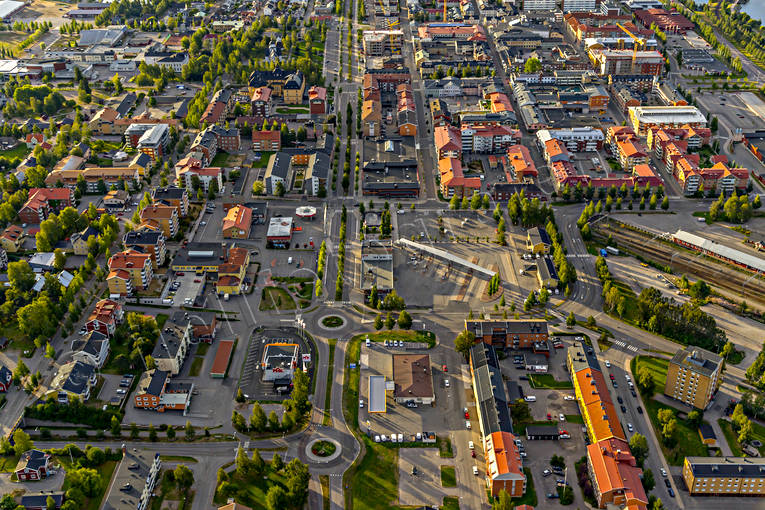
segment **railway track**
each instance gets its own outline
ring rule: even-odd
[[[600,222],[593,231],[598,236],[605,238],[611,235],[618,245],[653,262],[670,267],[676,272],[689,274],[703,279],[709,283],[726,290],[753,304],[765,305],[765,281],[753,274],[748,274],[701,254],[689,253],[679,248],[675,248],[641,233],[606,222]]]

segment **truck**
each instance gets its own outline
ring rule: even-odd
[[[616,248],[611,246],[607,246],[606,249],[607,252],[613,255],[619,255],[620,251]]]

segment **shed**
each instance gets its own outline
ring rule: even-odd
[[[712,446],[716,446],[717,440],[716,435],[711,425],[707,423],[703,423],[698,427],[698,431],[702,441],[705,445]]]
[[[234,348],[235,342],[234,340],[220,340],[218,348],[210,372],[210,376],[214,378],[225,378],[230,363],[230,359]]]
[[[369,413],[386,413],[386,384],[385,377],[380,375],[369,376]]]
[[[557,425],[528,425],[526,429],[527,440],[557,440],[559,437],[559,431]]]

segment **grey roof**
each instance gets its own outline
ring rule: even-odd
[[[247,207],[251,208],[252,210],[253,217],[265,217],[267,212],[268,203],[265,201],[258,201],[256,202],[248,202],[244,204]]]
[[[180,328],[177,324],[168,323],[160,333],[160,337],[154,347],[152,354],[153,358],[158,359],[172,359],[176,357],[181,346],[183,337],[185,333],[185,326]]]
[[[481,342],[474,345],[470,351],[471,362],[473,369],[473,384],[479,412],[481,416],[482,432],[485,437],[495,432],[513,432],[511,419],[498,359],[494,347]]]
[[[559,430],[557,425],[527,425],[526,430],[527,436],[559,436]]]
[[[120,29],[113,28],[103,29],[96,29],[84,30],[80,32],[79,46],[89,46],[97,44],[104,44],[110,46],[117,43],[127,32],[127,27],[123,27]]]
[[[41,450],[37,449],[32,449],[23,453],[20,458],[19,463],[23,462],[25,466],[29,469],[37,471],[41,467],[46,465],[47,462],[50,457],[50,455]]]
[[[146,450],[128,448],[115,473],[113,481],[110,485],[110,489],[101,508],[105,510],[134,510],[140,508],[142,495],[147,487],[152,489],[158,476],[159,469],[152,473],[152,467],[156,461],[160,466],[159,453],[153,453]],[[148,490],[146,498],[151,494]]]
[[[223,262],[220,257],[224,256],[225,251],[221,244],[216,242],[189,242],[186,247],[179,248],[172,263],[173,266],[188,266],[211,265],[217,266]]]
[[[131,160],[130,165],[137,165],[145,168],[151,166],[151,157],[144,153],[140,152]]]
[[[32,255],[27,263],[35,269],[35,266],[40,269],[53,268],[55,258],[54,253],[50,252],[37,252]]]
[[[161,199],[181,199],[187,192],[185,188],[181,188],[176,186],[167,186],[153,189],[152,198],[156,200]]]
[[[322,136],[316,143],[315,150],[325,153],[328,155],[332,153],[334,147],[335,139],[334,135],[328,132],[324,132]]]
[[[765,458],[743,457],[686,457],[686,461],[695,477],[722,477],[745,478],[765,478]]]
[[[478,319],[474,320],[466,320],[465,325],[467,330],[471,332],[477,337],[481,337],[487,334],[498,333],[503,335],[524,334],[547,334],[548,330],[546,321],[541,319],[517,320],[505,319],[489,320]]]
[[[81,232],[75,233],[70,236],[73,243],[76,240],[81,238],[86,241],[92,236],[98,238],[99,234],[98,230],[92,226],[88,226]]]
[[[716,435],[711,425],[707,423],[701,423],[698,428],[700,434],[705,440],[710,439],[716,440]]]
[[[138,385],[137,393],[145,393],[150,395],[159,396],[161,393],[169,376],[169,372],[158,370],[160,369],[154,369],[143,373]]]
[[[299,89],[303,85],[304,79],[303,74],[299,69],[286,78],[283,88],[288,90],[293,89],[291,90]]]
[[[27,493],[22,496],[20,506],[27,508],[47,508],[47,498],[51,497],[54,501],[57,509],[63,504],[64,493],[60,491],[46,491],[48,492]]]
[[[169,64],[179,62],[184,62],[187,58],[187,53],[174,53],[164,57],[159,60],[158,59],[158,63]]]
[[[181,311],[177,311],[171,317],[170,322],[184,328],[187,324],[191,324],[193,326],[210,326],[213,322],[216,316],[215,312],[196,311],[187,318],[185,312]]]
[[[547,245],[551,245],[551,240],[545,228],[539,227],[534,227],[529,229],[527,233],[529,238],[534,245],[541,243]]]
[[[100,353],[103,342],[108,342],[108,337],[102,333],[95,331],[91,331],[77,343],[76,351],[81,351],[96,357]]]
[[[689,346],[677,351],[673,357],[671,363],[701,374],[709,376],[717,370],[722,364],[723,358],[707,350],[694,346]]]
[[[136,103],[137,97],[134,92],[129,92],[120,102],[120,104],[114,109],[119,113],[121,117],[125,117],[130,109]]]
[[[326,180],[329,174],[330,162],[329,156],[321,151],[310,155],[308,166],[306,173],[306,179],[315,178]]]
[[[91,365],[77,361],[75,361],[71,371],[62,385],[61,389],[75,394],[83,394],[89,386],[89,379],[95,375],[95,367]]]
[[[558,276],[557,271],[551,258],[547,256],[536,259],[537,270],[539,275],[542,280],[547,280],[552,279],[557,280]]]
[[[676,240],[695,246],[704,252],[708,252],[726,259],[732,260],[760,272],[765,272],[765,260],[757,256],[751,255],[710,240],[682,230],[679,230],[673,235]]]
[[[126,248],[132,245],[156,245],[163,236],[162,230],[143,229],[141,230],[127,232],[123,237],[123,243],[125,244]]]
[[[291,160],[291,156],[284,152],[279,152],[271,156],[268,167],[266,176],[275,176],[283,178],[281,179],[286,179],[290,166]]]
[[[0,382],[6,383],[11,380],[12,376],[12,371],[5,366],[4,364],[0,364]]]
[[[602,371],[598,361],[594,354],[594,350],[590,355],[580,340],[571,345],[567,351],[567,359],[571,361],[571,367],[573,374],[587,368],[601,372]]]
[[[154,146],[158,145],[167,134],[170,130],[166,124],[157,124],[143,134],[139,140],[139,145],[145,145]]]

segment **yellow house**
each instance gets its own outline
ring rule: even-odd
[[[162,231],[165,237],[171,239],[179,232],[179,221],[177,208],[169,205],[151,205],[146,207],[141,211],[140,216],[142,224],[146,224],[157,228]]]
[[[108,263],[110,272],[107,278],[110,294],[115,295],[127,295],[132,293],[136,289],[145,289],[149,287],[153,278],[153,271],[151,255],[142,253],[132,250],[128,250],[117,253],[110,258]]]
[[[550,253],[551,241],[549,236],[545,229],[541,227],[535,227],[528,230],[527,235],[527,248],[531,253],[538,254],[536,253],[546,254]]]
[[[303,102],[303,98],[305,87],[305,81],[303,73],[299,70],[286,77],[283,87],[283,92],[284,102],[287,104],[300,104]]]
[[[74,254],[77,255],[88,256],[88,251],[87,240],[91,237],[99,238],[99,232],[94,228],[90,226],[81,232],[72,234],[71,238]]]
[[[10,225],[0,236],[0,244],[5,251],[10,253],[14,253],[18,251],[23,243],[24,232],[22,228],[16,225]]]
[[[244,248],[231,248],[228,254],[228,258],[227,262],[219,266],[218,275],[218,279],[216,283],[216,291],[220,294],[229,294],[236,295],[241,294],[243,289],[246,271],[249,264],[249,251]]]

